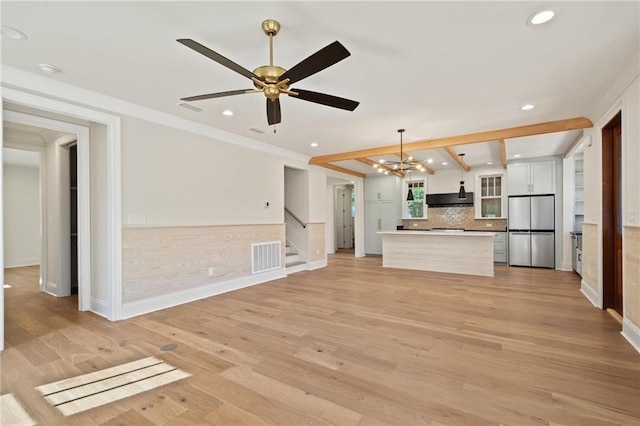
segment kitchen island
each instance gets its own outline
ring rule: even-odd
[[[385,267],[464,274],[494,277],[494,265],[493,252],[494,232],[458,232],[436,231],[402,231],[381,231],[383,248],[382,260]]]

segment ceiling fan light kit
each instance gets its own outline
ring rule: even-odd
[[[350,56],[350,52],[339,42],[335,41],[302,61],[288,70],[273,64],[273,39],[280,30],[280,23],[274,20],[269,19],[262,22],[262,30],[269,38],[269,65],[260,66],[250,71],[214,51],[191,39],[178,39],[177,41],[182,44],[218,63],[250,79],[253,83],[254,88],[213,93],[182,98],[183,101],[193,101],[251,93],[263,93],[266,98],[266,108],[268,125],[281,123],[280,95],[285,94],[303,100],[345,110],[353,111],[358,106],[359,102],[322,93],[299,89],[290,88],[290,85],[310,76],[331,66]]]

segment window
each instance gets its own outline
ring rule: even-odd
[[[502,195],[503,177],[502,173],[495,175],[485,175],[480,177],[480,186],[481,190],[480,195],[480,213],[479,217],[484,218],[499,218],[503,217],[503,199]]]
[[[425,181],[413,181],[411,182],[405,182],[406,189],[403,193],[403,197],[405,203],[403,215],[404,219],[426,219],[425,202]],[[414,200],[410,201],[405,199],[410,188],[413,193]]]

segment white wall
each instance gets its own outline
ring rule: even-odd
[[[39,168],[5,164],[3,169],[4,187],[4,215],[3,219],[4,231],[4,267],[15,267],[40,264],[41,249],[40,218],[40,181]]]
[[[144,219],[140,225],[181,226],[282,223],[284,212],[284,165],[282,160],[274,156],[191,133],[130,117],[122,117],[122,177],[123,225],[130,224],[131,215],[138,215],[138,219]],[[270,208],[263,207],[266,200],[270,202]]]
[[[295,216],[304,223],[309,223],[309,202],[311,195],[309,184],[310,182],[309,175],[309,171],[286,167],[284,170],[285,207]],[[324,189],[324,185],[320,188]]]

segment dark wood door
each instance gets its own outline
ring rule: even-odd
[[[623,310],[623,296],[622,292],[623,274],[622,264],[623,260],[622,241],[621,156],[622,152],[621,145],[621,114],[619,112],[602,130],[602,197],[603,221],[602,225],[603,239],[603,260],[604,308],[612,308],[622,316]]]
[[[614,212],[614,271],[613,283],[614,287],[613,307],[621,316],[623,312],[623,305],[622,288],[623,282],[622,278],[623,272],[622,233],[622,203],[621,182],[622,178],[621,167],[621,156],[622,152],[621,137],[621,125],[619,124],[613,128],[614,172],[614,204],[613,208]]]

